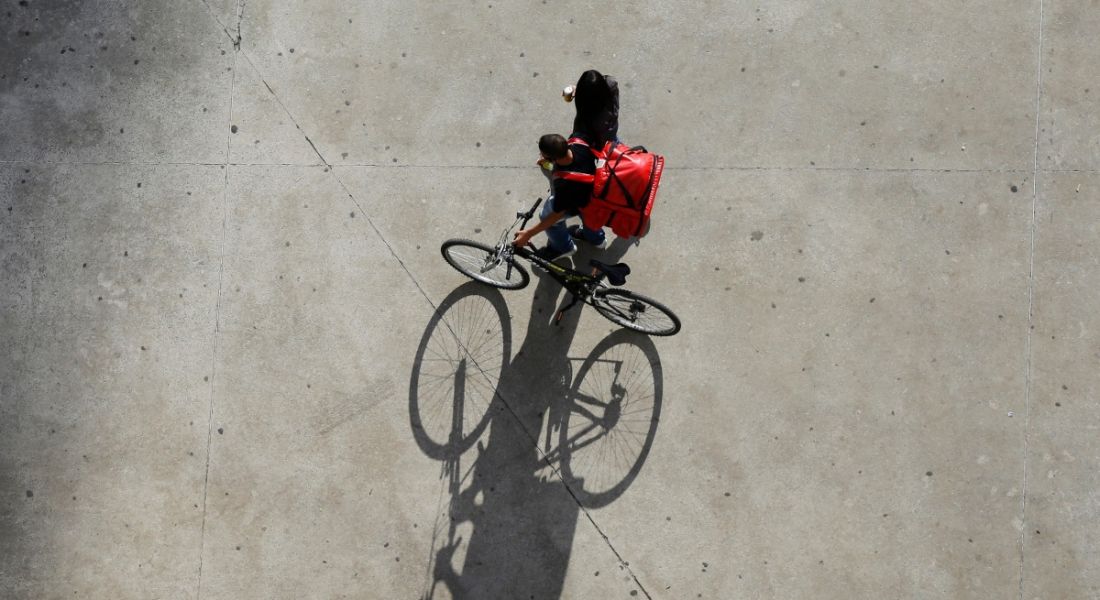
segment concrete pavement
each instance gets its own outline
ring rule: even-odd
[[[645,2],[629,8],[578,2],[363,3],[196,0],[139,3],[5,0],[0,13],[0,598],[1100,598],[1100,510],[1098,252],[1100,10],[1094,0],[980,0],[968,2]],[[621,86],[621,136],[668,157],[652,233],[640,243],[577,256],[620,257],[634,267],[628,287],[669,304],[684,322],[677,337],[651,339],[622,331],[588,308],[549,326],[562,292],[536,275],[526,290],[499,293],[467,282],[438,255],[443,239],[462,237],[489,242],[546,188],[533,163],[538,135],[568,128],[573,111],[557,95],[587,67],[616,75]]]

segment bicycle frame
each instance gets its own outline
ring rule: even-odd
[[[523,259],[532,267],[542,271],[571,294],[570,301],[559,309],[553,321],[558,325],[566,312],[580,302],[591,305],[604,317],[624,327],[652,335],[664,336],[673,335],[680,330],[681,324],[678,317],[669,309],[655,300],[622,288],[631,269],[625,263],[609,264],[593,258],[590,262],[591,272],[554,264],[552,256],[544,257],[544,252],[535,250],[535,245],[528,243],[521,247],[515,244],[515,229],[524,230],[542,201],[540,197],[528,211],[516,213],[516,221],[502,232],[495,246],[460,238],[445,240],[440,248],[444,259],[453,267],[468,277],[494,287],[509,289],[519,289],[529,284],[530,278],[528,271],[517,259]],[[608,255],[620,257],[622,253],[614,252]],[[541,225],[533,229],[543,230]]]
[[[558,312],[555,318],[555,323],[560,322],[564,312],[571,309],[579,300],[591,305],[591,297],[596,288],[607,285],[603,282],[603,274],[594,268],[590,274],[561,266],[537,256],[531,249],[514,245],[511,241],[511,235],[518,225],[520,229],[524,229],[543,199],[539,198],[533,206],[526,212],[517,213],[517,220],[503,232],[496,246],[498,260],[507,261],[509,277],[511,266],[511,259],[517,255],[543,270],[573,295],[571,302]]]

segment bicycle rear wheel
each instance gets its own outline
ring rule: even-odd
[[[625,290],[605,289],[595,291],[591,299],[593,306],[606,318],[624,327],[652,335],[663,336],[672,336],[680,330],[681,324],[677,316],[665,306],[645,296]]]
[[[444,242],[441,247],[441,252],[445,260],[458,271],[475,280],[498,288],[514,290],[523,288],[528,285],[530,277],[526,270],[513,260],[501,260],[495,249],[485,244],[463,239],[452,239]]]

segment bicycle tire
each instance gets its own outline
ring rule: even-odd
[[[511,266],[511,279],[506,278],[508,265],[501,263],[489,266],[489,259],[496,254],[496,250],[485,244],[464,239],[452,239],[444,242],[441,247],[441,253],[446,262],[461,273],[474,280],[501,289],[516,290],[524,288],[529,284],[530,276],[526,270],[514,260],[510,260]]]
[[[591,299],[592,304],[601,315],[613,322],[629,329],[656,336],[670,336],[676,334],[681,328],[680,320],[671,310],[662,304],[643,295],[626,290],[610,289],[602,289],[595,292]],[[640,318],[644,313],[646,317]]]

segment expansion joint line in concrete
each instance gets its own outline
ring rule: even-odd
[[[1033,348],[1034,301],[1035,289],[1035,254],[1036,244],[1040,169],[1039,165],[1043,74],[1042,70],[1044,15],[1044,1],[1040,0],[1039,10],[1036,95],[1035,107],[1036,114],[1032,185],[1033,188],[1028,291],[1028,319],[1026,335],[1024,430],[1023,459],[1023,470],[1020,515],[1021,528],[1019,538],[1019,574],[1018,597],[1023,600],[1025,591],[1026,558],[1025,553],[1028,528],[1027,517],[1028,502],[1030,427]]]
[[[965,173],[988,174],[1030,174],[1032,169],[998,168],[994,169],[936,168],[901,167],[897,168],[887,167],[838,167],[809,166],[803,167],[755,165],[733,165],[719,166],[696,166],[692,167],[666,166],[665,171],[704,172],[828,172],[855,173]],[[443,170],[452,169],[472,169],[485,170],[492,169],[515,170],[535,170],[530,165],[505,165],[477,164],[455,165],[416,164],[358,163],[342,163],[333,166],[337,168],[419,169]],[[1083,172],[1100,172],[1087,170]]]
[[[229,115],[230,124],[226,127],[227,134],[225,160],[224,165],[225,175],[223,193],[223,215],[222,232],[219,251],[218,289],[215,305],[215,314],[209,382],[210,388],[209,392],[206,453],[202,492],[202,518],[200,532],[199,560],[195,594],[196,600],[201,600],[202,591],[208,494],[215,395],[218,341],[220,330],[220,312],[223,290],[230,182],[232,137],[229,126],[233,119],[239,49],[239,37],[234,55],[230,90]],[[239,0],[237,10],[238,18],[241,13]]]
[[[241,53],[287,116],[302,134],[337,182],[368,223],[374,232],[433,310],[438,310],[438,306],[423,288],[418,280],[385,237],[370,216],[336,172],[332,165],[327,161],[309,137],[248,56],[247,52]],[[523,424],[519,416],[506,400],[498,392],[494,391],[494,398],[498,399],[524,433],[547,466],[556,473],[565,488],[589,521],[598,532],[621,565],[629,574],[646,598],[651,598],[648,592],[607,536],[581,502],[576,494],[565,481],[538,444],[538,436],[529,431]],[[452,327],[443,318],[443,323],[458,342],[461,349],[473,362],[475,368],[485,377],[491,379],[476,361]]]
[[[284,167],[297,168],[326,167],[334,169],[347,168],[391,169],[470,170],[514,170],[518,171],[533,170],[529,165],[476,164],[464,165],[399,164],[377,163],[347,163],[331,164],[324,161],[313,163],[215,162],[187,161],[72,161],[0,159],[0,165],[94,166],[182,166]],[[1017,174],[1034,174],[1075,173],[1091,175],[1100,174],[1100,169],[1076,168],[1003,169],[927,168],[914,168],[826,167],[802,167],[751,165],[729,165],[731,166],[666,167],[665,171],[702,172],[821,172],[858,173],[920,173]],[[304,136],[316,154],[320,157],[320,153],[310,138]],[[265,82],[265,86],[274,96],[274,90]]]
[[[209,162],[181,161],[164,161],[160,162],[140,161],[59,161],[41,160],[37,161],[31,160],[0,160],[0,165],[35,165],[58,166],[105,166],[166,167],[180,166],[203,167],[223,167],[227,166],[238,167],[325,167],[324,163],[273,163]]]

